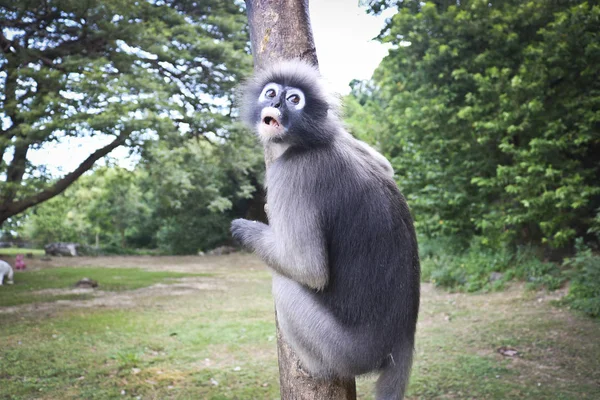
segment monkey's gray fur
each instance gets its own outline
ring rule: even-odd
[[[267,150],[278,156],[266,172],[269,225],[242,219],[232,221],[232,235],[244,245],[257,253],[273,270],[273,289],[279,325],[285,338],[297,353],[304,368],[313,376],[325,378],[335,377],[348,378],[371,372],[380,372],[376,388],[378,400],[397,400],[403,398],[411,367],[419,302],[419,263],[416,238],[408,206],[392,178],[393,172],[388,161],[369,146],[353,138],[344,128],[337,115],[335,100],[327,95],[317,70],[302,61],[280,63],[256,75],[244,88],[243,117],[257,132]]]

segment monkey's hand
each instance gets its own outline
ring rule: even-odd
[[[244,219],[234,219],[231,224],[231,231],[233,238],[246,248],[253,251],[257,251],[257,244],[261,239],[265,231],[269,229],[269,226],[263,223],[256,221],[252,221]]]

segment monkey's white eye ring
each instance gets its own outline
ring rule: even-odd
[[[299,110],[303,108],[305,104],[305,98],[303,93],[300,89],[292,88],[288,90],[287,89],[286,99],[294,108]]]
[[[300,100],[300,98],[297,94],[293,94],[287,98],[287,100],[296,105],[299,104]]]
[[[278,94],[280,90],[280,86],[278,84],[274,83],[268,83],[263,89],[259,97],[259,101],[266,99],[270,100],[276,97]]]

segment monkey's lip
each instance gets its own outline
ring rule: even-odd
[[[257,127],[260,135],[267,139],[272,139],[281,136],[284,132],[284,128],[281,122],[281,112],[277,109],[273,107],[265,107],[261,112],[261,117],[260,122]]]

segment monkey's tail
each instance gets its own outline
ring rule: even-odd
[[[407,386],[411,370],[414,348],[413,342],[402,345],[402,347],[390,355],[390,359],[385,368],[382,369],[376,384],[376,400],[402,400]]]

